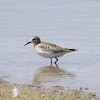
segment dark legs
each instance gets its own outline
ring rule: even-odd
[[[57,67],[58,70],[58,65],[57,64],[58,58],[54,57],[56,58],[55,64]]]
[[[58,59],[59,58],[55,57],[56,61],[55,60],[55,64],[57,64]],[[51,60],[51,66],[52,64],[52,58],[50,58]]]
[[[55,57],[55,60],[56,58],[55,64],[57,67],[58,69],[57,60],[58,62],[58,58]],[[50,58],[51,60],[51,67],[52,65],[52,58]]]
[[[55,64],[57,64],[58,59],[55,57],[56,59]]]

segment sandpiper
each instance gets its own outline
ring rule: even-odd
[[[55,58],[56,59],[55,64],[57,63],[58,59],[58,57],[60,57],[67,53],[75,51],[76,51],[78,50],[74,49],[63,48],[57,45],[51,43],[41,42],[40,38],[37,36],[33,36],[30,40],[29,42],[24,45],[25,46],[28,44],[33,43],[34,44],[34,48],[37,54],[41,56],[46,58],[50,58],[51,60],[51,65],[52,63],[52,58]]]

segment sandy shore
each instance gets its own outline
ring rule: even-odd
[[[81,91],[75,90],[66,90],[60,87],[52,87],[48,88],[40,86],[29,85],[25,85],[15,84],[2,80],[0,80],[0,100],[15,100],[13,99],[20,100],[100,100],[100,98],[96,97],[96,96],[90,93],[86,93],[80,90]],[[17,98],[14,98],[13,96],[13,92],[12,92],[15,86],[18,87],[19,87],[20,92],[19,95],[21,97]]]

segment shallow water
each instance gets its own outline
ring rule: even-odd
[[[43,85],[52,86],[61,86],[65,88],[75,89],[79,89],[81,87],[85,88],[89,88],[89,92],[97,93],[100,97],[100,40],[100,14],[99,12],[100,8],[99,3],[100,5],[100,1],[96,0],[86,0],[82,1],[78,0],[72,1],[74,0],[54,0],[56,1],[45,0],[41,1],[41,0],[37,1],[29,0],[30,1],[24,0],[19,1],[11,0],[0,0],[0,76],[9,81],[16,83],[25,84],[23,83],[29,84],[38,83]],[[35,53],[31,44],[24,47],[24,44],[29,41],[30,38],[35,35],[40,36],[42,41],[54,43],[63,47],[71,48],[75,48],[79,50],[78,51],[73,53],[68,54],[60,58],[59,57],[58,68],[53,64],[53,66],[50,66],[50,59],[46,59],[39,56]]]

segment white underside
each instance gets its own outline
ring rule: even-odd
[[[64,55],[65,53],[66,52],[60,53],[42,53],[44,52],[40,53],[42,52],[37,52],[37,54],[43,57],[47,58],[51,58],[60,57]]]

